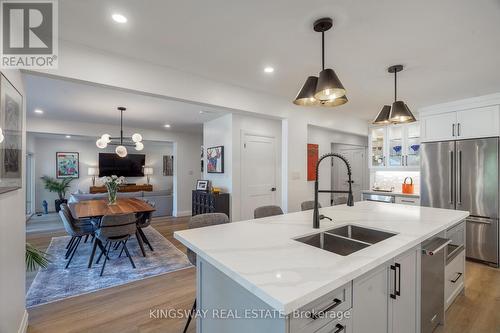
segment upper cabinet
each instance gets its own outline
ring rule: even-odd
[[[498,104],[490,106],[480,107],[456,111],[445,112],[436,114],[428,113],[421,115],[420,121],[421,125],[422,142],[441,141],[500,136],[500,108]]]
[[[371,154],[369,167],[380,169],[419,169],[420,135],[420,126],[418,122],[413,123],[397,125],[378,126],[370,127],[369,136],[369,141],[370,145],[369,149]]]

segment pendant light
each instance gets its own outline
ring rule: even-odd
[[[322,18],[314,22],[313,30],[317,32],[321,32],[322,36],[322,70],[319,74],[319,77],[313,76],[309,76],[293,102],[294,104],[304,106],[313,106],[317,105],[335,107],[347,103],[348,100],[345,95],[346,91],[339,79],[334,70],[329,68],[325,69],[325,44],[324,33],[330,29],[333,25],[333,22],[331,18]]]
[[[406,104],[402,101],[397,101],[397,73],[403,70],[403,65],[395,65],[388,68],[388,73],[394,73],[394,102],[392,106],[385,105],[379,113],[376,118],[372,123],[375,124],[404,123],[416,122],[416,119]]]
[[[105,148],[109,145],[117,146],[115,152],[118,156],[123,158],[127,156],[128,152],[126,147],[134,147],[136,151],[140,151],[144,149],[144,145],[142,142],[143,139],[141,134],[135,133],[130,137],[123,137],[123,112],[127,109],[124,107],[119,107],[117,108],[120,112],[120,137],[112,137],[108,134],[103,134],[96,142],[96,146],[101,149]]]

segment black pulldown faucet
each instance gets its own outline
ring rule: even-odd
[[[335,153],[328,153],[320,157],[316,165],[316,173],[315,188],[314,203],[313,224],[313,228],[318,229],[320,225],[320,220],[326,218],[331,219],[323,215],[319,215],[318,202],[318,193],[348,193],[347,206],[354,206],[354,203],[352,189],[352,176],[350,163],[348,161],[345,157],[339,154]],[[319,190],[319,165],[324,159],[329,157],[336,157],[342,160],[346,164],[348,177],[348,191],[342,190]]]

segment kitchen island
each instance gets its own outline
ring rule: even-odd
[[[197,294],[198,308],[197,331],[202,333],[241,332],[327,332],[346,331],[363,332],[362,327],[387,327],[370,331],[415,332],[419,331],[419,246],[423,242],[461,222],[468,216],[468,212],[370,202],[357,202],[354,207],[338,206],[321,208],[320,213],[332,218],[333,222],[322,219],[320,229],[312,229],[312,210],[210,227],[176,232],[174,237],[197,254]],[[341,227],[351,225],[383,231],[392,235],[388,238],[368,245],[348,255],[342,255],[321,249],[301,241],[319,232]],[[399,298],[400,305],[380,304],[374,308],[372,313],[367,313],[365,305],[383,295],[367,295],[357,291],[373,292],[377,280],[370,279],[368,284],[362,279],[378,270],[384,274],[375,275],[381,287],[379,294],[396,292],[391,288],[396,279],[387,270],[396,260],[400,266],[399,277],[399,288],[408,287]],[[330,310],[348,311],[343,318],[330,318]],[[394,323],[394,318],[404,315],[404,323]]]

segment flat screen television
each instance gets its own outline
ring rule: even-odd
[[[145,164],[145,154],[129,154],[123,158],[120,157],[114,153],[99,153],[99,177],[110,176],[114,175],[126,177],[144,177],[143,168]]]

